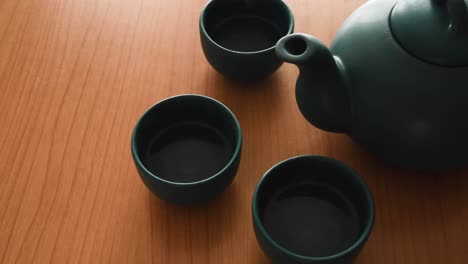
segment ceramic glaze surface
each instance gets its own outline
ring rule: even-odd
[[[137,170],[142,181],[151,192],[161,199],[180,205],[201,205],[212,200],[227,188],[235,177],[240,161],[242,142],[242,135],[239,122],[231,110],[218,101],[206,96],[194,94],[183,94],[164,99],[151,107],[143,114],[135,126],[131,140],[131,146],[132,156]]]
[[[431,63],[446,66],[468,66],[468,0],[413,0],[409,1],[398,1],[392,10],[389,20],[391,29],[396,41],[409,53],[421,60]]]
[[[359,253],[371,232],[374,222],[374,202],[366,183],[346,165],[336,160],[321,156],[297,156],[278,163],[266,172],[257,185],[252,201],[252,214],[254,231],[258,242],[265,254],[276,264],[340,264],[351,263]]]
[[[264,1],[240,1],[210,0],[200,14],[199,26],[201,45],[205,56],[210,65],[219,73],[230,79],[245,82],[262,80],[277,70],[282,64],[275,54],[274,46],[281,37],[293,32],[294,26],[294,19],[291,11],[287,5],[281,0],[268,2]]]
[[[334,132],[345,132],[366,148],[398,166],[429,170],[436,170],[462,166],[468,159],[468,137],[468,123],[466,119],[468,112],[468,88],[468,67],[446,67],[426,62],[407,52],[395,39],[389,24],[389,17],[397,1],[393,0],[375,0],[366,3],[349,17],[336,35],[329,51],[319,40],[300,35],[291,35],[280,40],[279,44],[293,38],[300,38],[307,43],[308,49],[298,59],[287,53],[284,43],[277,48],[277,52],[283,60],[298,64],[300,71],[296,88],[296,96],[299,107],[306,118],[317,127]]]

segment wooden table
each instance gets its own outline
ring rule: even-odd
[[[298,111],[293,88],[297,70],[293,65],[285,65],[273,76],[261,83],[244,87],[225,79],[214,71],[205,60],[199,43],[198,16],[206,0],[1,0],[0,8],[0,263],[176,263],[268,263],[257,244],[252,230],[250,209],[252,193],[257,182],[264,172],[274,164],[289,157],[304,154],[326,155],[342,160],[365,178],[374,194],[377,208],[375,228],[357,263],[363,264],[442,263],[457,264],[468,263],[468,172],[460,171],[437,175],[426,175],[394,169],[364,151],[346,136],[323,132],[308,124]],[[219,99],[235,112],[243,129],[244,145],[240,169],[233,183],[220,198],[203,208],[187,209],[176,207],[161,201],[150,194],[137,175],[130,153],[130,134],[140,114],[154,103],[166,97],[181,93],[199,93]],[[344,20],[364,0],[288,0],[296,18],[296,32],[313,33],[328,45]]]

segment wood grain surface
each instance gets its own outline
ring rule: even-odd
[[[298,111],[293,88],[297,73],[294,65],[284,65],[270,78],[262,82],[243,86],[226,80],[214,71],[205,60],[199,41],[198,18],[206,0],[0,0],[0,263],[247,263],[269,263],[257,245],[251,223],[251,199],[256,183],[265,171],[276,163],[289,157],[304,154],[316,154],[330,156],[344,161],[366,179],[376,199],[376,227],[356,263],[363,264],[468,263],[468,174],[466,170],[440,174],[419,174],[392,168],[364,151],[346,136],[323,132],[308,124]],[[160,99],[182,93],[204,94],[222,101],[237,115],[243,129],[244,145],[241,164],[234,182],[220,198],[202,208],[180,208],[161,201],[150,194],[139,178],[133,164],[130,151],[130,134],[141,113]],[[286,0],[295,14],[297,32],[312,33],[329,45],[341,23],[365,0]]]

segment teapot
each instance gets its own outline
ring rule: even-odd
[[[296,84],[296,100],[302,114],[314,126],[329,132],[346,133],[356,142],[392,165],[423,170],[440,170],[464,166],[468,159],[468,0],[371,0],[355,11],[344,23],[337,33],[329,49],[317,38],[306,34],[298,33],[285,36],[278,41],[275,50],[279,60],[298,65],[299,75]]]

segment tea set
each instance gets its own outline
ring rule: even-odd
[[[210,0],[201,12],[199,26],[201,46],[207,60],[214,69],[227,78],[243,83],[259,81],[272,74],[285,62],[296,64],[300,71],[296,83],[296,98],[299,109],[305,119],[317,128],[336,133],[346,133],[356,142],[390,164],[395,166],[426,171],[439,171],[465,166],[468,161],[468,85],[468,0],[371,0],[360,7],[343,24],[329,48],[314,36],[302,33],[294,33],[294,19],[291,11],[283,0]],[[273,263],[284,264],[308,263],[327,264],[352,263],[370,235],[374,222],[374,204],[371,192],[362,178],[342,162],[329,157],[305,155],[290,158],[280,162],[267,171],[259,181],[252,197],[252,223],[258,244]],[[235,114],[221,102],[206,96],[194,94],[183,94],[164,99],[151,107],[141,116],[134,129],[131,140],[131,152],[141,179],[149,190],[159,198],[178,205],[193,206],[204,204],[216,198],[233,181],[240,163],[242,148],[242,131]]]

